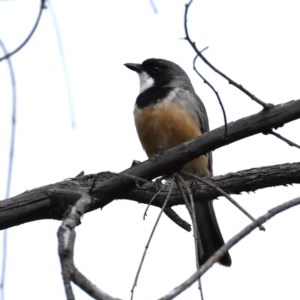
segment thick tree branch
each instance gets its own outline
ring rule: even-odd
[[[92,200],[88,211],[103,207],[115,199],[125,198],[130,195],[133,199],[147,204],[153,195],[153,186],[149,184],[150,198],[141,195],[141,189],[136,188],[136,180],[132,176],[151,179],[164,174],[170,174],[179,169],[186,162],[200,155],[249,136],[262,132],[268,132],[273,128],[279,127],[300,117],[300,99],[280,105],[228,124],[226,137],[224,137],[224,126],[218,128],[204,134],[199,138],[187,142],[165,152],[155,160],[148,160],[116,175],[108,173],[100,173],[95,181],[95,175],[84,176],[38,188],[0,202],[0,229],[6,228],[31,221],[50,218],[55,219],[62,219],[68,207],[78,200],[76,196],[72,197],[67,194],[62,193],[58,196],[52,197],[50,192],[53,188],[90,192],[91,186],[95,185],[91,193]],[[284,184],[299,183],[299,164],[275,166],[281,170],[269,172],[268,168],[255,169],[219,177],[213,177],[217,184],[228,193],[240,193],[244,191],[250,191],[265,187]],[[199,184],[195,197],[196,202],[199,197],[203,199],[213,199],[219,196],[214,190]],[[181,198],[175,195],[170,202],[170,206],[183,203]],[[160,196],[152,203],[161,207]],[[135,193],[139,194],[139,197],[134,197]],[[263,172],[260,176],[257,172]]]
[[[95,175],[87,175],[71,180],[69,180],[31,190],[14,197],[7,200],[0,201],[0,229],[4,229],[27,222],[43,219],[55,219],[60,220],[64,217],[66,212],[78,199],[78,191],[85,191],[89,190],[94,180]],[[225,175],[209,178],[218,186],[229,194],[238,194],[245,191],[248,192],[268,187],[291,184],[300,183],[300,162],[297,163],[277,165],[268,167],[255,168]],[[136,201],[147,204],[157,191],[157,185],[152,183],[143,185],[124,192],[116,196],[117,192],[111,194],[111,198],[108,198],[99,204],[98,200],[92,199],[95,204],[88,208],[89,211],[93,210],[100,205],[104,206],[110,201],[117,199],[127,199]],[[200,201],[214,199],[221,196],[216,190],[204,184],[198,183],[192,187],[194,201]],[[184,204],[181,193],[174,187],[169,204],[170,206]],[[101,173],[96,180],[96,186],[101,185],[108,180],[119,177],[119,175],[108,173]],[[168,189],[164,189],[151,204],[156,206],[161,207],[165,198]],[[74,190],[74,196],[70,197],[70,190]],[[55,197],[52,197],[52,190],[55,190]]]
[[[247,192],[254,191],[265,188],[283,185],[294,184],[300,183],[300,162],[296,163],[275,165],[274,166],[255,168],[219,176],[208,178],[217,186],[229,194],[239,194],[243,192]],[[124,193],[122,198],[138,201],[147,204],[149,200],[155,193],[154,185],[146,185],[141,187],[133,189]],[[222,195],[215,189],[203,183],[198,182],[196,186],[191,187],[195,201],[212,200]],[[170,204],[171,206],[184,204],[181,193],[175,187]],[[161,207],[167,193],[167,189],[160,193],[152,204]]]
[[[224,137],[225,128],[223,126],[208,132],[193,140],[184,143],[178,146],[166,151],[156,160],[148,160],[139,165],[119,173],[132,175],[148,179],[152,179],[163,174],[170,174],[180,169],[182,165],[194,158],[206,153],[244,138],[260,133],[267,133],[272,128],[278,128],[291,121],[300,118],[300,100],[292,101],[279,105],[267,110],[262,110],[261,112],[228,124],[227,129],[227,135]],[[117,191],[122,192],[131,188],[134,186],[134,181],[128,177],[121,178],[121,176],[106,181],[96,187],[93,191],[93,195],[105,200],[107,196]]]

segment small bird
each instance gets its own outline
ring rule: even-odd
[[[170,61],[162,59],[151,58],[146,60],[141,64],[133,63],[126,63],[125,66],[139,75],[140,83],[140,92],[135,102],[134,115],[137,132],[142,145],[148,157],[156,155],[158,151],[164,151],[192,139],[198,137],[209,130],[208,118],[205,107],[201,99],[197,96],[189,78],[183,69],[176,64]],[[224,243],[217,221],[214,210],[212,201],[203,201],[199,202],[195,202],[195,212],[197,227],[201,242],[198,248],[199,265],[201,265],[217,250],[221,247]],[[195,174],[202,177],[212,176],[212,155],[209,153],[192,160],[184,165],[182,169],[187,172]],[[228,251],[218,262],[225,266],[231,266],[231,259]]]

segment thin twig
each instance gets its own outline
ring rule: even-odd
[[[220,105],[222,112],[224,121],[225,131],[224,135],[227,136],[227,119],[226,112],[220,97],[218,92],[208,80],[200,73],[196,67],[196,61],[199,56],[197,53],[193,61],[193,68],[195,72],[196,72],[199,77],[201,77],[205,84],[206,84],[209,86],[216,96]],[[200,51],[203,52],[203,51],[204,50]]]
[[[179,226],[185,230],[189,232],[191,231],[191,225],[180,217],[174,210],[169,207],[166,207],[164,211],[165,214],[174,222]]]
[[[12,89],[12,101],[11,124],[11,130],[10,145],[9,158],[8,169],[6,189],[6,198],[9,198],[10,194],[11,185],[12,179],[14,156],[15,144],[16,122],[17,99],[16,94],[16,82],[14,73],[14,69],[10,58],[7,59]],[[0,289],[0,299],[4,299],[4,291],[6,272],[7,245],[7,236],[8,234],[6,230],[3,231],[2,262],[1,274]],[[2,40],[0,40],[0,47],[2,48],[4,55],[9,54]]]
[[[131,300],[133,300],[134,292],[134,290],[137,285],[138,280],[141,270],[143,264],[151,241],[158,224],[162,214],[169,200],[173,189],[174,183],[175,182],[172,182],[164,203],[157,218],[150,235],[146,245],[141,259],[133,285],[131,291]]]
[[[186,183],[184,179],[178,173],[175,178],[179,180],[181,182],[177,183],[176,181],[178,188],[179,188],[186,203],[188,203],[186,196],[182,187],[181,184],[183,184],[188,192],[188,195],[190,200],[191,208],[190,206],[191,213],[188,208],[189,213],[190,212],[192,220],[194,237],[195,254],[196,260],[196,264],[197,270],[200,266],[200,258],[204,253],[203,246],[200,234],[198,228],[196,220],[196,213],[195,206],[192,194],[192,192],[189,187]],[[204,300],[204,296],[202,287],[201,278],[199,278],[198,281],[198,287],[200,294],[200,299]]]
[[[188,232],[191,231],[190,224],[189,224],[180,217],[173,209],[169,207],[168,209],[167,206],[164,210],[164,213],[174,222],[179,226]],[[156,192],[150,200],[144,213],[143,218],[145,220],[148,211],[150,207],[150,206],[157,197],[163,190],[166,186],[165,184],[158,190],[160,191]]]
[[[153,202],[156,198],[162,191],[164,189],[165,185],[162,185],[162,186],[157,193],[155,193],[153,197],[150,200],[146,208],[144,213],[143,217],[144,221],[147,215],[148,210]]]
[[[192,215],[191,200],[193,200],[193,196],[192,193],[189,193],[190,202],[188,199],[182,187],[181,183],[184,183],[184,181],[180,175],[176,174],[175,178],[177,186],[181,194],[184,201],[186,207],[191,218],[192,220]]]
[[[207,179],[196,175],[191,173],[185,172],[182,171],[182,175],[183,174],[190,177],[200,181],[216,190],[217,191],[226,198],[243,213],[251,220],[254,222],[256,219],[249,213],[238,203],[227,193],[215,184],[210,181]],[[262,231],[265,231],[265,227],[261,226],[258,228]]]
[[[273,131],[274,130],[272,130],[268,133],[273,135],[285,142],[290,146],[295,147],[300,149],[300,146],[299,145],[284,137],[278,133]]]
[[[201,240],[201,238],[198,231],[196,219],[194,201],[192,192],[182,177],[178,174],[176,174],[175,177],[177,186],[180,191],[185,203],[187,209],[189,213],[192,220],[192,225],[194,237],[195,245],[196,259],[197,267],[199,267],[198,264],[200,258],[198,256],[197,245],[199,244],[200,255],[203,255],[204,252]],[[182,185],[184,185],[184,186],[188,193],[188,199],[183,189]]]
[[[45,4],[46,0],[41,0],[41,3],[39,13],[36,21],[31,31],[27,37],[22,43],[21,45],[20,45],[14,50],[6,54],[2,57],[0,57],[0,61],[7,59],[18,52],[20,50],[25,46],[32,36],[36,30],[41,18],[42,13],[44,8],[45,8]]]
[[[153,10],[154,14],[157,14],[158,12],[156,5],[154,1],[155,0],[149,0],[151,6]]]
[[[246,89],[240,84],[237,83],[215,67],[215,66],[210,63],[202,53],[196,46],[195,42],[192,41],[189,35],[188,26],[187,27],[188,19],[188,14],[189,8],[193,1],[194,0],[190,0],[190,2],[185,5],[184,22],[185,38],[197,54],[203,61],[206,65],[208,65],[211,69],[224,78],[231,84],[251,98],[253,100],[259,104],[265,109],[269,109],[273,107],[273,104],[268,104],[259,99],[253,94]]]
[[[288,209],[300,204],[300,197],[294,199],[279,205],[273,208],[263,215],[258,218],[247,226],[237,234],[234,236],[225,244],[218,250],[216,251],[214,255],[209,258],[196,272],[181,284],[173,289],[173,290],[166,295],[157,300],[169,300],[173,299],[181,293],[188,288],[202,276],[209,269],[231,248],[246,236],[251,233],[254,229],[258,227],[262,224],[269,220],[276,215]]]
[[[52,1],[48,0],[48,2],[50,9],[51,14],[54,27],[57,41],[57,45],[59,49],[63,72],[64,76],[65,84],[69,106],[70,115],[72,128],[75,129],[76,126],[74,108],[74,104],[69,74],[66,61],[65,56],[60,30],[58,22],[53,5],[52,6]]]

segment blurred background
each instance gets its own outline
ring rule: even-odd
[[[138,77],[122,65],[127,62],[139,63],[150,57],[163,58],[174,61],[186,70],[198,94],[206,105],[212,130],[223,125],[223,116],[215,95],[193,71],[192,64],[195,54],[185,39],[183,18],[186,1],[158,0],[99,1],[54,0],[46,2],[38,28],[26,46],[11,58],[15,77],[17,104],[15,144],[10,196],[14,196],[27,190],[73,177],[83,170],[86,174],[107,171],[119,172],[129,167],[134,159],[145,160],[146,156],[137,138],[132,112],[139,89]],[[190,9],[188,20],[190,34],[200,50],[208,46],[205,55],[213,64],[264,101],[277,104],[300,98],[300,60],[299,17],[298,0],[206,1],[195,0]],[[255,231],[231,250],[233,264],[230,269],[215,265],[202,279],[205,299],[300,299],[299,283],[300,269],[299,207],[294,207],[265,224],[266,232]],[[114,297],[128,299],[141,256],[159,210],[151,207],[144,222],[143,215],[146,206],[132,201],[117,200],[103,209],[85,215],[77,231],[75,262],[80,270],[101,289]],[[57,250],[56,233],[60,223],[53,220],[43,220],[8,229],[5,260],[6,264],[4,300],[27,299],[65,299]],[[155,299],[165,294],[192,274],[195,269],[193,237],[163,216],[150,247],[135,293],[135,299]],[[258,135],[214,151],[214,171],[215,175],[256,167],[298,161],[300,152],[272,136]],[[32,28],[39,12],[40,2],[36,0],[0,0],[0,38],[9,52],[21,44]],[[12,87],[7,62],[0,62],[0,161],[0,198],[5,200],[10,147],[12,104]],[[224,104],[229,122],[260,111],[261,107],[233,87],[198,60],[197,68],[217,89]],[[252,214],[257,217],[278,204],[299,196],[300,188],[295,186],[270,188],[233,197]],[[218,220],[226,241],[248,224],[249,220],[226,200],[221,198],[215,204]],[[278,129],[284,136],[299,144],[299,120]],[[194,285],[177,299],[199,299],[198,285]],[[91,299],[85,293],[74,287],[77,299]],[[184,207],[177,207],[176,211],[188,221],[188,215]],[[3,232],[0,236],[0,257],[3,257]]]

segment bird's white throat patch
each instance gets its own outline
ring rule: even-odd
[[[141,93],[148,89],[154,85],[154,79],[146,72],[141,72],[140,74],[139,72],[140,84],[140,93]]]

